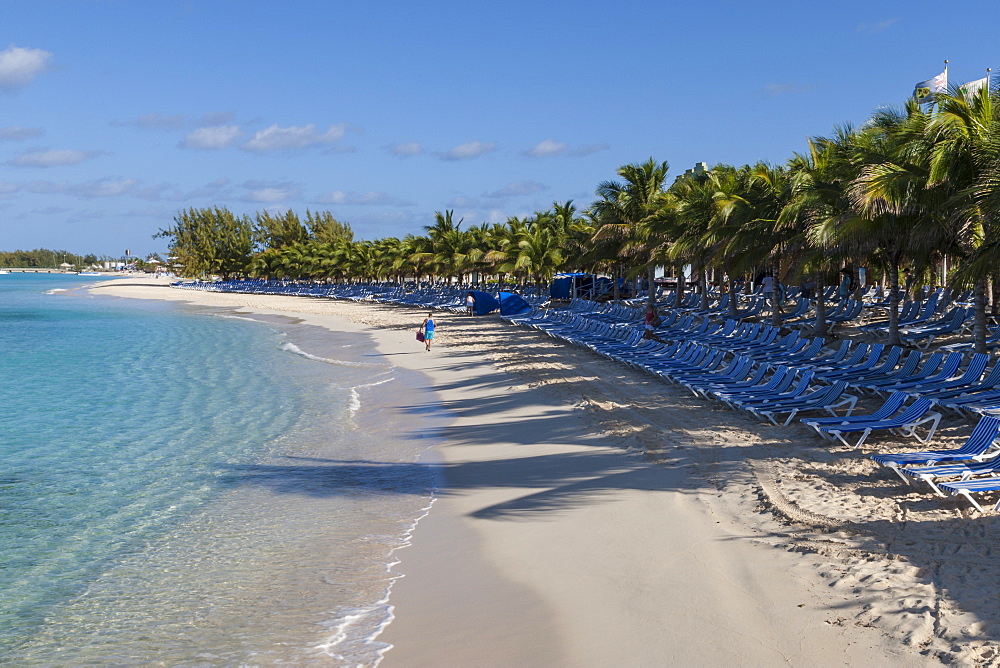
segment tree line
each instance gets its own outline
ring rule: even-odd
[[[191,274],[243,275],[300,279],[385,280],[450,278],[465,281],[472,277],[541,282],[564,270],[600,271],[616,277],[638,276],[665,265],[679,277],[678,300],[684,288],[680,267],[688,266],[707,306],[709,281],[768,273],[785,283],[811,280],[818,294],[817,335],[825,334],[823,287],[833,283],[839,270],[866,267],[869,276],[889,286],[890,343],[898,343],[897,309],[902,268],[927,281],[945,280],[953,289],[971,288],[975,314],[974,336],[977,348],[984,351],[990,294],[1000,295],[1000,227],[1000,100],[984,88],[971,96],[959,91],[937,95],[930,106],[910,100],[901,108],[880,110],[861,126],[841,125],[828,136],[813,136],[783,164],[718,165],[684,173],[668,185],[668,163],[652,160],[618,167],[616,179],[598,184],[595,200],[581,213],[568,201],[528,217],[461,228],[452,211],[438,212],[425,234],[354,242],[349,226],[321,213],[324,226],[308,211],[304,223],[291,212],[277,217],[258,213],[255,223],[219,208],[183,211],[161,235],[171,239],[171,251]],[[781,324],[781,309],[773,310],[774,324]],[[736,280],[728,286],[735,296]]]
[[[58,268],[60,264],[66,263],[78,267],[84,267],[92,265],[102,259],[93,254],[80,255],[64,250],[39,249],[30,250],[0,251],[0,267],[7,268]]]

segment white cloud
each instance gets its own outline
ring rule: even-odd
[[[104,154],[101,151],[57,150],[39,150],[24,152],[7,161],[7,164],[14,166],[23,166],[44,168],[60,166],[74,165]]]
[[[230,183],[229,179],[224,177],[220,177],[200,187],[185,193],[178,198],[182,200],[203,199],[213,199],[226,197]]]
[[[235,115],[231,112],[210,112],[202,116],[196,124],[197,125],[202,127],[211,126],[217,126],[233,124],[235,120]]]
[[[0,89],[16,89],[24,86],[31,82],[34,78],[48,70],[52,53],[39,49],[29,49],[13,46],[0,52]]]
[[[322,204],[368,206],[412,206],[413,203],[398,199],[382,192],[372,191],[364,193],[347,192],[335,190],[317,198],[316,202]]]
[[[114,197],[129,194],[138,184],[138,180],[114,178],[108,177],[69,186],[64,190],[68,194],[84,198],[97,198]]]
[[[242,187],[249,191],[242,196],[243,201],[259,203],[273,203],[282,202],[288,199],[297,197],[299,193],[298,187],[293,182],[272,182],[257,180],[250,180],[243,183]]]
[[[22,189],[22,185],[18,183],[8,182],[4,181],[0,181],[0,197],[7,196],[14,194],[18,192]]]
[[[550,139],[546,139],[536,145],[523,153],[526,155],[536,157],[544,157],[564,155],[568,152],[568,146],[565,142],[560,142]]]
[[[40,137],[44,134],[43,130],[39,128],[15,126],[0,128],[0,140],[18,141],[21,140]]]
[[[489,193],[484,193],[483,197],[498,199],[510,197],[530,195],[546,190],[548,187],[543,184],[531,181],[521,181],[509,184],[503,188]]]
[[[332,125],[324,133],[319,133],[314,124],[281,128],[276,124],[257,132],[242,148],[246,150],[260,152],[282,150],[299,149],[336,142],[343,138],[346,130],[346,124]]]
[[[132,193],[136,198],[152,201],[158,201],[162,199],[170,199],[168,191],[172,190],[174,186],[168,183],[161,183],[147,186],[135,189]]]
[[[560,156],[581,157],[610,148],[609,144],[601,144],[583,145],[572,149],[566,142],[559,142],[552,139],[547,139],[540,142],[530,149],[522,152],[522,155],[530,157],[556,157]]]
[[[48,207],[34,209],[29,212],[33,214],[49,216],[60,215],[71,211],[71,209],[67,207],[55,206],[46,206]]]
[[[186,135],[183,141],[179,144],[180,148],[217,150],[227,148],[243,134],[238,125],[222,125],[197,128]]]
[[[880,22],[870,23],[862,23],[857,26],[856,31],[860,33],[870,33],[868,34],[880,33],[888,29],[901,20],[899,17],[894,17]]]
[[[444,153],[440,154],[441,159],[453,161],[471,159],[495,151],[497,147],[496,142],[489,142],[485,143],[477,141],[473,141],[458,145]]]
[[[457,209],[478,209],[481,205],[477,199],[464,196],[456,196],[447,202],[446,208]]]
[[[281,202],[289,198],[294,192],[278,188],[264,188],[249,192],[245,197],[245,201],[267,203]]]
[[[407,157],[419,155],[423,152],[422,145],[418,142],[406,142],[393,145],[389,147],[390,152],[394,155],[403,157]]]
[[[70,184],[65,181],[34,181],[24,184],[24,189],[33,194],[47,194],[68,195],[87,199],[113,197],[132,194],[139,183],[136,179],[128,179],[107,177],[76,184]]]

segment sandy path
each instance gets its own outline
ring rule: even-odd
[[[412,336],[424,313],[410,309],[284,297],[248,296],[171,290],[124,279],[98,292],[294,314],[326,327],[369,330],[394,363],[424,372],[453,420],[438,454],[448,486],[418,530],[399,567],[406,575],[392,591],[397,617],[380,639],[393,644],[384,666],[497,665],[927,665],[943,661],[971,665],[995,664],[998,606],[992,548],[1000,530],[994,518],[967,517],[959,504],[902,487],[873,468],[864,456],[822,443],[803,429],[766,427],[592,354],[488,317],[475,319],[441,314],[436,349],[425,354]],[[951,440],[967,434],[956,426]]]

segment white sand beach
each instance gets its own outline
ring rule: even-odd
[[[284,296],[237,295],[170,289],[159,279],[124,278],[91,287],[96,293],[128,298],[177,300],[256,313],[282,313],[334,330],[368,332],[394,364],[425,373],[451,421],[436,452],[447,485],[407,547],[399,552],[401,578],[391,592],[396,617],[379,639],[392,644],[382,665],[393,666],[929,665],[1000,665],[1000,574],[995,557],[1000,518],[971,512],[963,501],[935,497],[926,488],[906,487],[887,471],[878,471],[865,453],[915,449],[916,443],[876,438],[860,452],[823,442],[802,426],[766,426],[633,370],[495,318],[439,314],[436,347],[427,354],[413,335],[426,311]],[[952,419],[935,444],[960,442],[972,428]]]

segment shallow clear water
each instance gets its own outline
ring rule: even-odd
[[[91,296],[74,288],[93,280],[84,277],[11,274],[0,279],[0,661],[45,664],[147,662],[167,664],[309,662],[350,665],[377,663],[382,647],[372,638],[387,619],[392,556],[431,501],[434,472],[415,459],[432,444],[441,419],[422,377],[391,366],[364,337],[311,328],[288,320],[262,323],[251,317],[160,303]]]

